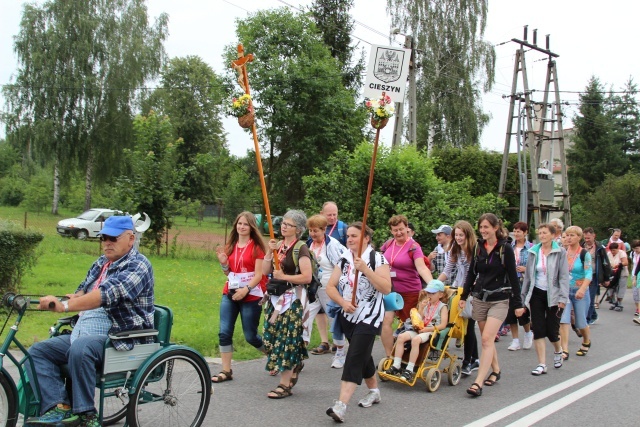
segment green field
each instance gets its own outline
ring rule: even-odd
[[[207,356],[218,356],[218,333],[220,300],[225,278],[214,255],[199,251],[199,256],[188,256],[188,260],[179,256],[167,257],[149,254],[149,250],[143,250],[153,265],[155,276],[155,295],[157,304],[169,306],[174,311],[173,341],[193,347]],[[39,215],[29,214],[27,222],[30,227],[41,231],[46,235],[38,248],[38,261],[33,270],[25,275],[20,293],[32,295],[61,295],[74,292],[79,283],[83,280],[90,266],[100,253],[99,243],[95,240],[82,241],[58,236],[54,227],[58,220],[74,215],[58,216],[43,213]],[[23,319],[18,336],[26,345],[47,338],[49,328],[60,315],[46,312],[30,311]],[[244,360],[261,357],[263,355],[245,343],[239,319],[234,336],[235,360]],[[186,223],[178,221],[179,226],[185,230],[201,230],[205,228],[210,232],[224,233],[224,224],[208,223],[197,224],[193,219]],[[0,207],[0,218],[12,220],[22,224],[25,212],[17,208]],[[316,330],[313,342],[319,341]],[[189,249],[192,255],[198,249]],[[4,316],[0,324],[4,324]]]

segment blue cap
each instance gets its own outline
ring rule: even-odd
[[[430,281],[429,281],[427,286],[425,291],[429,293],[444,292],[445,288],[445,286],[443,282],[439,280],[435,279],[434,279]]]
[[[110,236],[118,236],[127,230],[134,231],[134,226],[133,221],[131,217],[127,215],[128,216],[112,216],[107,218],[102,229],[99,234],[102,234]]]

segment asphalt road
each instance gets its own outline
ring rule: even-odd
[[[553,369],[552,347],[547,343],[548,374],[534,378],[529,372],[538,364],[534,350],[507,351],[511,336],[503,337],[497,345],[503,378],[493,387],[485,387],[483,396],[476,398],[470,397],[465,391],[475,377],[463,378],[458,386],[449,386],[445,378],[436,393],[429,393],[421,380],[413,387],[391,382],[379,383],[383,402],[370,408],[359,408],[356,403],[367,391],[364,384],[358,388],[347,411],[346,424],[353,426],[385,426],[434,424],[448,426],[573,426],[599,426],[613,423],[620,426],[638,426],[637,398],[640,381],[640,326],[632,322],[634,307],[629,297],[623,312],[609,311],[606,304],[599,310],[600,318],[592,328],[592,346],[586,358],[574,355],[581,341],[573,332],[570,339],[571,356],[561,369]],[[285,425],[330,426],[336,423],[324,413],[338,396],[341,370],[330,368],[332,355],[310,355],[292,396],[281,400],[271,400],[266,397],[267,392],[277,386],[279,377],[270,377],[264,369],[265,359],[233,364],[234,380],[214,386],[214,392],[204,426],[249,426],[272,427]],[[382,357],[381,344],[375,343],[374,359],[377,363]],[[210,364],[212,373],[220,371],[220,365]],[[452,351],[462,357],[462,349]]]

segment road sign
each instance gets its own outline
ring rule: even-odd
[[[403,102],[409,68],[410,57],[411,53],[410,49],[386,46],[372,45],[364,91],[364,96],[370,98],[379,98],[383,92],[390,96],[393,102]]]

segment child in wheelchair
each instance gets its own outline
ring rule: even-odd
[[[402,377],[408,382],[413,382],[414,369],[420,350],[420,345],[430,341],[432,333],[436,330],[443,330],[447,326],[449,315],[447,304],[448,297],[443,283],[438,280],[431,280],[425,289],[420,292],[417,307],[411,310],[412,316],[404,322],[405,331],[398,335],[395,347],[395,352],[392,366],[386,372],[387,374]],[[409,341],[411,345],[409,359],[405,369],[401,370],[402,359],[405,349],[405,345]]]

